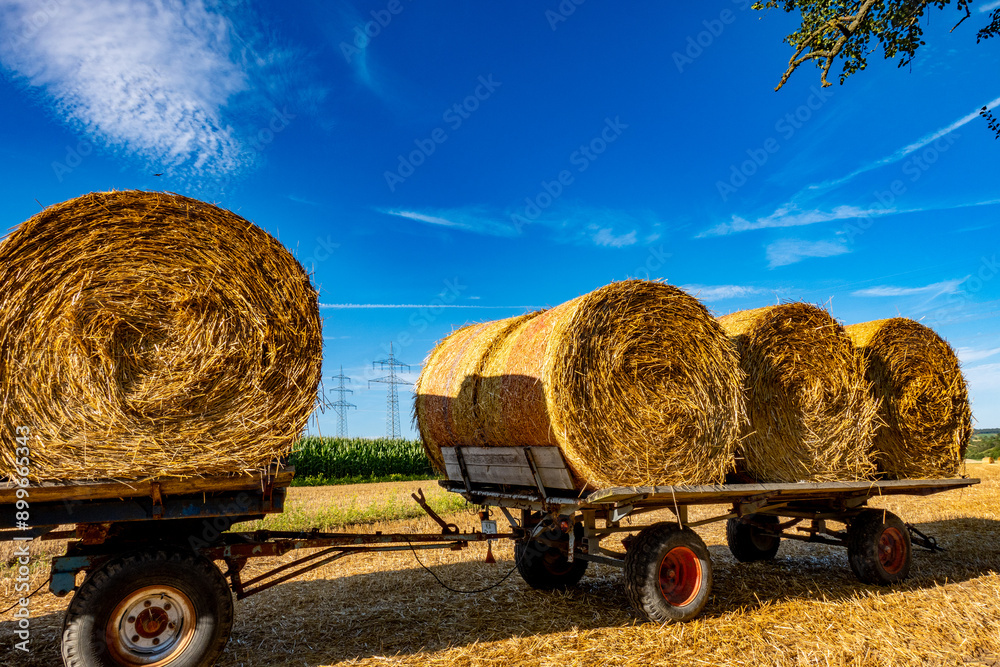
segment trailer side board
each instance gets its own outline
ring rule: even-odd
[[[525,451],[529,449],[544,487],[554,489],[573,489],[573,481],[562,455],[557,447],[461,447],[462,463],[456,447],[441,447],[448,479],[458,482],[463,481],[462,462],[471,483],[493,484],[536,487],[536,482]]]
[[[289,487],[295,471],[293,466],[272,466],[269,470],[258,473],[224,477],[146,479],[141,481],[103,480],[44,482],[26,486],[31,502],[68,502],[88,500],[109,500],[119,498],[149,497],[154,494],[154,484],[158,485],[157,492],[163,495],[185,495],[197,493],[262,490],[268,485],[274,488]],[[0,505],[14,503],[17,498],[17,492],[20,487],[10,482],[0,482]]]

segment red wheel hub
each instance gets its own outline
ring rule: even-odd
[[[659,587],[664,598],[670,605],[680,607],[688,605],[697,597],[702,585],[703,575],[701,562],[695,553],[688,547],[676,547],[667,552],[660,564],[659,577]]]
[[[166,612],[162,609],[158,607],[151,607],[140,612],[136,619],[135,626],[135,631],[140,637],[148,639],[159,636],[166,628],[170,621]]]
[[[898,528],[890,526],[883,530],[878,540],[878,556],[881,566],[887,573],[892,574],[900,572],[905,564],[906,556],[906,550],[905,539],[902,533]]]

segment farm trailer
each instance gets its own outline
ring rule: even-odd
[[[627,597],[642,616],[654,621],[683,621],[698,615],[711,591],[712,565],[706,546],[691,528],[725,519],[730,549],[739,561],[773,558],[782,537],[847,546],[851,567],[863,582],[884,584],[899,581],[908,574],[912,543],[937,550],[935,542],[890,513],[864,507],[871,496],[901,494],[926,495],[976,484],[975,479],[799,484],[753,484],[612,488],[583,493],[572,490],[572,478],[559,450],[552,447],[444,448],[447,476],[440,485],[483,507],[481,531],[463,532],[434,513],[419,492],[412,497],[442,528],[437,534],[267,531],[240,532],[237,524],[281,512],[294,469],[280,466],[260,476],[124,482],[53,483],[23,486],[0,482],[0,540],[14,540],[21,551],[30,540],[69,540],[65,554],[52,559],[49,591],[60,597],[76,591],[64,617],[61,652],[68,667],[167,665],[182,667],[212,664],[226,646],[233,622],[233,596],[242,599],[345,556],[367,552],[463,548],[475,541],[515,539],[515,566],[528,585],[540,589],[560,589],[578,583],[590,561],[624,568]],[[308,549],[308,554],[245,580],[241,573],[250,558],[277,556]],[[728,512],[704,521],[688,521],[688,507],[707,504],[730,505]],[[673,511],[676,520],[642,525],[642,515],[665,508]],[[624,554],[601,547],[603,539],[626,532]],[[489,508],[496,508],[510,523],[511,531],[499,534]],[[829,530],[827,520],[847,523],[846,532]]]
[[[255,476],[128,482],[108,481],[36,484],[0,482],[0,541],[14,541],[16,568],[29,564],[27,543],[36,540],[69,540],[65,554],[52,559],[49,590],[58,597],[76,591],[64,616],[61,645],[62,659],[67,667],[158,665],[189,667],[213,664],[227,644],[233,621],[233,596],[243,599],[340,558],[366,552],[432,549],[462,549],[470,542],[512,537],[516,535],[484,535],[478,532],[463,533],[436,515],[419,492],[412,497],[443,527],[439,534],[372,534],[272,531],[237,532],[237,524],[281,512],[295,469],[285,465]],[[250,558],[277,556],[308,549],[304,556],[247,579],[240,574]],[[80,572],[87,573],[78,586],[77,579]],[[224,573],[215,562],[225,563]],[[27,590],[16,592],[27,599]]]
[[[572,476],[560,451],[554,447],[442,447],[447,479],[439,483],[447,490],[461,494],[472,504],[496,508],[505,516],[517,538],[514,561],[523,579],[535,589],[563,589],[580,581],[590,561],[623,568],[626,596],[639,614],[653,622],[685,621],[697,617],[708,600],[712,584],[712,564],[706,545],[693,528],[725,520],[728,548],[740,563],[773,559],[783,538],[846,547],[851,569],[862,583],[886,585],[905,580],[910,570],[913,544],[934,551],[941,550],[936,541],[890,512],[866,507],[869,498],[892,495],[928,495],[971,486],[980,480],[968,478],[918,480],[800,483],[738,483],[721,485],[620,487],[581,492],[574,490]],[[706,519],[690,521],[688,509],[697,505],[724,505],[728,511]],[[644,514],[666,509],[674,514],[672,521],[643,523]],[[605,548],[601,542],[624,533],[624,553]],[[833,530],[827,522],[845,523],[846,530]],[[495,521],[483,528],[495,530]]]

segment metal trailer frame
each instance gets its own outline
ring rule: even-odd
[[[232,625],[232,597],[243,599],[340,558],[369,552],[436,549],[461,550],[473,542],[516,537],[514,533],[485,535],[479,531],[463,532],[437,515],[426,502],[421,490],[411,496],[442,528],[440,534],[380,533],[371,534],[271,531],[240,532],[237,524],[282,512],[294,468],[283,465],[256,476],[127,482],[109,480],[79,483],[48,483],[31,486],[0,483],[0,541],[13,541],[19,546],[14,552],[27,556],[26,541],[70,539],[65,554],[52,558],[49,590],[58,597],[77,591],[65,615],[62,646],[64,664],[76,667],[110,664],[135,665],[179,659],[187,664],[211,664],[224,648]],[[271,557],[306,550],[314,552],[246,580],[241,573],[250,558]],[[202,618],[214,629],[208,636],[194,632]],[[228,566],[225,574],[212,562],[222,560]],[[136,590],[133,580],[148,580]],[[70,531],[58,528],[76,524]],[[87,575],[77,584],[79,572]]]
[[[863,583],[884,585],[899,582],[909,574],[912,544],[934,551],[942,550],[934,539],[886,511],[866,508],[870,498],[894,495],[929,495],[967,487],[980,482],[972,478],[799,483],[738,483],[717,485],[620,487],[581,491],[572,489],[573,475],[556,447],[514,447],[504,448],[458,447],[442,449],[448,479],[440,481],[441,486],[466,498],[472,504],[497,508],[506,518],[518,539],[517,565],[525,581],[539,589],[563,588],[577,583],[589,561],[624,568],[627,595],[639,614],[654,622],[681,621],[698,616],[709,596],[711,585],[711,561],[703,541],[690,529],[726,520],[727,540],[734,557],[743,562],[773,558],[781,538],[846,547],[852,570]],[[696,522],[688,518],[691,505],[729,505],[728,511]],[[664,508],[674,513],[672,522],[644,523],[642,516]],[[625,532],[624,553],[604,548],[602,541]],[[846,524],[845,530],[833,530],[827,523],[832,521]]]
[[[936,542],[887,512],[866,509],[869,498],[886,495],[927,495],[977,484],[977,479],[630,487],[577,491],[570,468],[555,447],[444,448],[447,477],[440,485],[485,508],[480,514],[482,531],[463,532],[434,513],[419,491],[412,498],[442,527],[439,534],[381,533],[372,534],[271,531],[239,532],[237,524],[282,511],[294,468],[277,467],[257,476],[130,482],[111,481],[20,486],[0,482],[0,541],[70,540],[65,554],[52,559],[50,590],[59,597],[77,591],[65,616],[62,647],[64,663],[76,667],[104,664],[142,664],[177,658],[210,665],[224,649],[232,624],[232,598],[242,599],[341,558],[366,552],[435,549],[461,550],[471,543],[507,538],[515,541],[515,566],[528,584],[543,590],[575,585],[590,561],[624,568],[626,594],[640,615],[655,621],[682,621],[698,616],[711,590],[711,558],[693,527],[726,520],[730,548],[740,561],[772,558],[781,538],[847,546],[852,568],[863,582],[885,584],[903,579],[909,570],[911,543],[938,550]],[[247,580],[241,573],[250,559],[303,551],[314,551]],[[690,505],[729,504],[728,512],[698,521],[688,519]],[[673,511],[674,521],[644,524],[640,517],[664,508]],[[625,554],[604,548],[602,540],[625,532]],[[500,533],[489,509],[496,508],[508,521],[512,530]],[[210,633],[194,632],[201,619],[209,619]],[[827,521],[845,522],[846,531],[830,530]],[[31,519],[28,526],[18,518],[26,503]],[[228,566],[225,574],[212,562],[220,560]]]
[[[257,476],[133,482],[105,481],[79,483],[48,483],[28,488],[29,526],[18,520],[14,492],[18,487],[0,482],[0,541],[71,540],[64,556],[53,557],[49,590],[61,598],[76,589],[76,574],[95,569],[126,553],[151,546],[187,549],[207,559],[226,561],[232,589],[239,600],[339,558],[363,552],[446,548],[459,551],[472,542],[518,537],[513,533],[485,535],[477,531],[462,533],[456,525],[445,522],[427,503],[421,489],[411,497],[443,530],[438,534],[384,533],[323,533],[316,529],[308,531],[270,531],[238,532],[238,524],[282,512],[294,469],[286,465]],[[290,551],[325,549],[244,582],[239,574],[250,558],[282,556]],[[296,566],[301,566],[277,580],[261,583]],[[65,525],[76,525],[72,530],[56,530]]]

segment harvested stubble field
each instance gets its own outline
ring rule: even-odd
[[[594,565],[577,589],[560,595],[531,591],[515,573],[495,589],[475,595],[461,595],[442,590],[408,553],[350,557],[236,604],[236,625],[220,666],[322,665],[651,665],[1000,665],[1000,466],[968,464],[966,473],[984,479],[977,487],[926,498],[898,498],[876,501],[940,540],[948,550],[940,555],[916,550],[911,579],[894,589],[865,586],[853,579],[843,549],[784,541],[773,563],[736,564],[726,548],[723,523],[698,528],[710,549],[715,568],[714,593],[702,617],[686,624],[663,626],[638,622],[628,607],[617,569]],[[499,563],[485,565],[483,545],[462,552],[424,551],[420,558],[443,580],[457,588],[477,588],[498,581],[512,566],[512,548],[502,543],[493,549]],[[12,655],[10,613],[0,617],[0,640],[4,664],[47,666],[58,664],[57,635],[66,601],[44,594],[33,599],[32,655]],[[419,485],[439,503],[446,502],[433,482],[291,489],[289,509],[306,514],[329,503],[378,504],[394,497],[401,503]],[[428,519],[373,523],[358,530],[431,531],[436,526]],[[34,586],[46,578],[47,558],[62,547],[48,542],[37,554]],[[8,567],[0,573],[0,606],[13,604],[13,575]],[[292,558],[251,563],[247,577]],[[474,525],[475,517],[460,511],[448,517],[466,529]],[[693,512],[692,520],[720,513],[721,507],[707,507]]]

